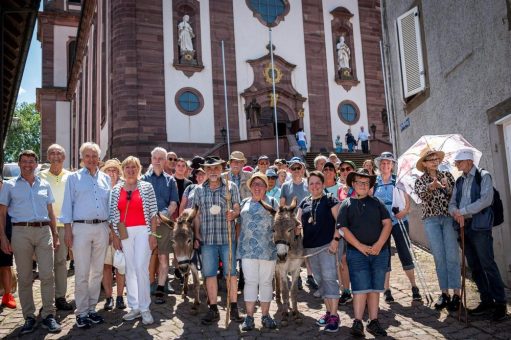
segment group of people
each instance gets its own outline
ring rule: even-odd
[[[348,129],[344,140],[348,148],[348,152],[355,152],[355,148],[358,144],[360,142],[363,154],[369,154],[369,140],[370,134],[364,130],[364,126],[361,126],[357,138],[352,134],[351,129]],[[335,142],[336,152],[338,153],[342,152],[342,144],[340,135],[337,135]]]
[[[55,318],[55,310],[75,310],[77,328],[87,328],[104,321],[96,309],[102,285],[106,296],[104,310],[114,309],[112,290],[114,258],[121,253],[124,259],[123,272],[116,270],[117,293],[115,308],[124,309],[123,291],[126,286],[128,312],[122,316],[125,321],[140,319],[147,325],[154,322],[150,309],[150,303],[164,304],[166,293],[174,291],[168,280],[172,233],[167,224],[161,222],[159,215],[175,221],[187,208],[197,210],[194,221],[194,247],[201,250],[202,266],[209,307],[201,322],[208,326],[220,320],[217,304],[219,265],[229,287],[229,320],[242,323],[241,330],[249,331],[255,327],[254,313],[256,302],[260,301],[263,327],[274,329],[278,325],[269,313],[278,250],[273,237],[273,212],[297,200],[295,235],[302,238],[308,284],[316,297],[324,299],[326,311],[316,323],[327,332],[337,332],[340,326],[338,306],[353,301],[355,319],[351,331],[354,336],[364,336],[363,316],[366,306],[370,317],[365,329],[377,337],[387,333],[378,320],[379,298],[382,292],[388,304],[394,301],[390,287],[390,235],[394,240],[401,264],[410,282],[412,299],[419,302],[422,297],[415,281],[414,266],[407,238],[410,203],[408,195],[396,187],[394,167],[397,162],[392,152],[384,152],[373,161],[368,159],[360,170],[349,160],[340,161],[336,154],[315,157],[313,171],[309,173],[302,158],[278,159],[271,165],[268,156],[259,156],[256,169],[250,168],[243,152],[233,151],[227,161],[214,157],[196,157],[188,161],[160,147],[151,150],[151,163],[144,174],[139,158],[131,156],[122,161],[110,159],[100,166],[100,147],[88,141],[80,147],[81,169],[71,172],[63,168],[66,152],[60,145],[52,144],[47,151],[50,168],[36,175],[38,156],[32,151],[22,151],[18,159],[21,175],[5,182],[0,192],[0,271],[5,292],[1,303],[8,307],[17,308],[4,267],[11,267],[14,255],[19,284],[19,297],[25,322],[20,334],[31,333],[37,325],[32,286],[32,268],[34,256],[37,260],[42,297],[41,324],[51,332],[59,332],[61,328]],[[481,296],[481,304],[469,313],[479,315],[491,312],[494,320],[502,320],[506,315],[504,287],[493,257],[491,230],[492,218],[489,208],[492,202],[493,188],[490,175],[474,166],[471,150],[463,150],[457,155],[456,165],[464,174],[455,184],[452,175],[438,170],[443,153],[426,149],[415,166],[425,174],[417,180],[415,189],[422,201],[424,225],[434,257],[441,295],[435,307],[456,310],[460,307],[460,261],[457,244],[460,231],[465,235],[465,253]],[[66,300],[67,284],[66,260],[71,253],[74,259],[75,281],[74,299],[76,307]],[[246,316],[241,318],[237,302],[239,285],[243,288]],[[175,276],[181,278],[174,257]]]

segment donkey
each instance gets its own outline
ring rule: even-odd
[[[276,298],[279,303],[281,300],[281,289],[282,291],[283,304],[281,326],[287,326],[289,317],[289,292],[291,291],[292,310],[292,315],[296,323],[301,324],[302,318],[297,307],[297,282],[299,275],[301,266],[304,260],[303,255],[303,244],[301,235],[295,235],[295,227],[300,224],[294,214],[294,210],[297,204],[296,196],[289,206],[280,206],[274,218],[274,233],[273,237],[277,248],[277,259],[275,276],[276,282]],[[291,273],[291,289],[288,285],[288,273]]]
[[[188,295],[188,279],[191,272],[193,278],[194,288],[194,302],[191,308],[191,312],[193,315],[197,314],[200,304],[200,280],[198,270],[198,256],[197,252],[194,248],[194,243],[193,220],[197,212],[196,208],[192,209],[186,209],[175,222],[159,214],[160,220],[172,230],[173,249],[178,265],[178,267],[184,277],[184,284],[182,293],[183,299]]]

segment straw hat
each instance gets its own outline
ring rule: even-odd
[[[245,163],[247,162],[247,159],[245,157],[243,152],[239,151],[233,151],[230,156],[229,158],[229,162],[233,160],[241,161]]]
[[[435,154],[439,157],[440,161],[440,163],[443,161],[445,154],[443,151],[433,150],[429,148],[426,148],[421,151],[420,157],[416,163],[416,167],[419,171],[424,172],[425,170],[424,164],[425,159]]]
[[[114,158],[115,159],[111,159],[107,160],[101,168],[100,170],[104,172],[109,168],[116,168],[120,176],[122,173],[121,163],[118,159]]]
[[[252,181],[257,178],[262,180],[265,184],[267,188],[268,186],[268,179],[266,175],[261,173],[262,172],[258,172],[254,174],[253,174],[251,178],[247,180],[247,186],[250,188]]]

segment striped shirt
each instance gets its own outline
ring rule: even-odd
[[[198,205],[200,212],[200,230],[203,244],[208,245],[217,245],[228,244],[227,220],[226,215],[226,200],[225,196],[226,190],[225,180],[221,180],[220,186],[215,189],[210,189],[209,181],[204,182],[203,185],[199,186],[195,189],[192,206]],[[237,185],[229,180],[229,190],[231,194],[231,209],[236,204],[240,204],[240,197]],[[231,222],[232,239],[235,240],[235,231],[234,222]],[[213,214],[211,210],[215,211],[215,208],[211,209],[214,205],[220,207],[219,213]]]
[[[151,219],[158,213],[156,198],[155,193],[153,187],[150,183],[140,180],[137,183],[137,188],[141,196],[142,200],[143,207],[145,220],[149,232],[151,232]],[[117,225],[120,221],[120,212],[118,208],[118,204],[121,190],[125,182],[120,182],[112,189],[110,197],[109,212],[109,223],[111,223],[116,234],[119,234],[118,230]]]

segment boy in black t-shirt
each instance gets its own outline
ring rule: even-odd
[[[360,169],[356,172],[351,172],[346,179],[347,185],[355,189],[358,198],[347,198],[342,203],[337,220],[337,227],[341,228],[348,243],[347,252],[347,259],[354,298],[353,302],[355,318],[351,331],[354,336],[364,336],[364,328],[361,320],[363,315],[367,303],[370,322],[366,329],[375,336],[387,336],[386,332],[378,322],[379,295],[384,291],[384,281],[390,255],[388,240],[392,227],[390,216],[383,203],[378,199],[367,195],[375,183],[376,176],[372,176],[364,169]]]

